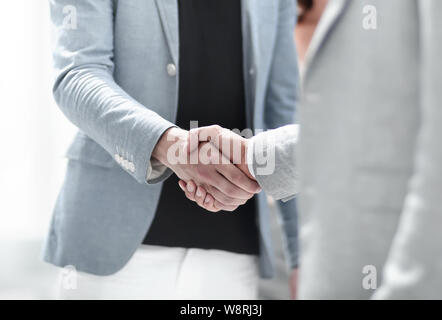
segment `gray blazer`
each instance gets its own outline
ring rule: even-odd
[[[163,181],[172,173],[150,159],[152,150],[164,131],[174,125],[176,115],[179,71],[179,53],[178,8],[176,0],[77,0],[73,11],[70,0],[50,0],[51,16],[56,38],[54,54],[56,77],[53,90],[56,101],[63,112],[80,130],[67,153],[69,160],[65,181],[57,202],[44,251],[44,260],[59,266],[72,265],[81,271],[101,275],[114,274],[125,265],[142,241],[154,217]],[[297,85],[297,67],[292,35],[295,21],[295,8],[292,0],[242,0],[242,8],[247,121],[250,128],[274,128],[293,122]],[[269,217],[265,194],[257,198],[259,213],[257,218],[260,230],[261,249],[260,262],[262,276],[272,276],[272,254]],[[297,265],[297,231],[295,202],[280,205],[285,233],[292,266]]]
[[[374,294],[374,298],[442,298],[442,147],[441,143],[442,131],[442,19],[442,0],[364,0],[358,1],[332,0],[325,12],[309,49],[303,87],[303,98],[299,108],[300,135],[299,142],[293,126],[256,136],[255,144],[270,134],[276,141],[276,170],[273,176],[257,176],[265,190],[278,198],[285,198],[299,191],[301,257],[300,298],[369,298]],[[372,4],[377,10],[378,30],[366,30],[361,26],[364,16],[363,7]]]

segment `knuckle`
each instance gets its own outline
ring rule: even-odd
[[[213,127],[212,125],[211,132],[214,137],[212,138],[218,138],[222,133],[223,128],[222,127],[218,125],[214,125]]]
[[[217,132],[221,132],[222,128],[221,126],[217,125],[212,125],[211,128]]]

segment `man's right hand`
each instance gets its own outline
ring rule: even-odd
[[[256,181],[248,168],[247,156],[249,141],[241,136],[227,129],[221,127],[217,125],[210,126],[192,129],[189,133],[187,148],[187,152],[190,153],[194,152],[199,147],[201,143],[210,143],[234,164],[250,179]],[[197,203],[201,207],[212,212],[217,211],[218,202],[212,197],[210,190],[200,185],[199,186],[193,181],[184,181],[182,180],[178,182],[181,189],[182,189],[188,199]]]
[[[261,190],[257,182],[251,179],[220,152],[216,146],[208,142],[199,143],[197,147],[188,154],[189,132],[178,128],[171,128],[165,132],[157,144],[152,154],[152,156],[169,168],[182,180],[186,183],[192,181],[195,183],[195,193],[198,187],[205,190],[214,198],[207,198],[212,200],[213,208],[211,211],[223,210],[228,211],[234,211],[238,206],[243,204]],[[215,161],[201,163],[199,153],[204,147],[204,154],[209,154],[211,160],[215,158]],[[169,150],[182,151],[186,156],[183,158],[178,156]],[[190,161],[192,157],[198,161]],[[175,160],[179,157],[179,161]]]
[[[216,125],[206,127],[196,128],[189,131],[189,135],[188,152],[192,152],[200,142],[209,142],[217,148],[222,153],[245,174],[251,179],[255,181],[253,175],[249,172],[247,160],[247,155],[249,140],[237,134],[232,131]]]

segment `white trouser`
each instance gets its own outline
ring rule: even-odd
[[[66,299],[248,299],[257,299],[258,275],[257,258],[253,255],[238,254],[219,250],[211,250],[176,248],[142,245],[123,269],[110,276],[97,276],[80,272],[74,273],[76,279],[70,279],[70,285],[66,286],[66,269],[61,272],[59,284],[59,299]]]

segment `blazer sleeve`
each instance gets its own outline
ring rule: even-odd
[[[295,113],[300,84],[296,50],[293,35],[296,22],[296,10],[295,1],[291,0],[280,0],[278,20],[278,27],[276,41],[274,45],[274,49],[268,84],[266,92],[265,111],[265,121],[266,129],[274,129],[285,125],[292,124],[296,121]]]
[[[250,140],[249,149],[252,154],[253,173],[256,179],[265,192],[276,200],[280,200],[287,201],[293,198],[298,192],[298,176],[296,168],[295,157],[296,145],[298,140],[299,126],[295,124],[260,133]]]
[[[442,82],[442,22],[439,15],[442,10],[442,1],[436,0],[423,0],[417,2],[420,13],[422,70],[421,99],[421,129],[420,136],[416,151],[415,172],[413,176],[399,226],[386,264],[383,283],[373,297],[379,299],[442,299],[442,234],[441,230],[442,222],[442,146],[441,142],[442,132],[442,92],[440,86]]]
[[[295,123],[295,113],[299,88],[299,75],[295,45],[293,38],[293,34],[296,22],[296,8],[295,1],[291,0],[279,0],[279,6],[277,34],[272,57],[272,61],[266,93],[265,108],[265,114],[264,116],[266,129],[274,129],[286,125]],[[282,219],[282,223],[284,239],[284,243],[287,250],[290,267],[294,268],[298,266],[298,230],[296,201],[294,199],[285,202],[279,201],[276,202]]]
[[[115,5],[113,0],[89,0],[75,1],[73,6],[71,0],[50,0],[51,19],[55,38],[54,60],[56,76],[53,92],[56,101],[61,110],[73,124],[101,146],[112,156],[121,153],[127,154],[133,159],[134,167],[129,173],[141,184],[158,182],[171,174],[166,168],[151,160],[151,154],[157,142],[163,133],[174,124],[164,119],[146,106],[140,104],[125,92],[113,79],[114,66],[113,61],[113,30]],[[72,19],[76,19],[75,24],[67,25],[68,12],[65,8],[73,8]]]

